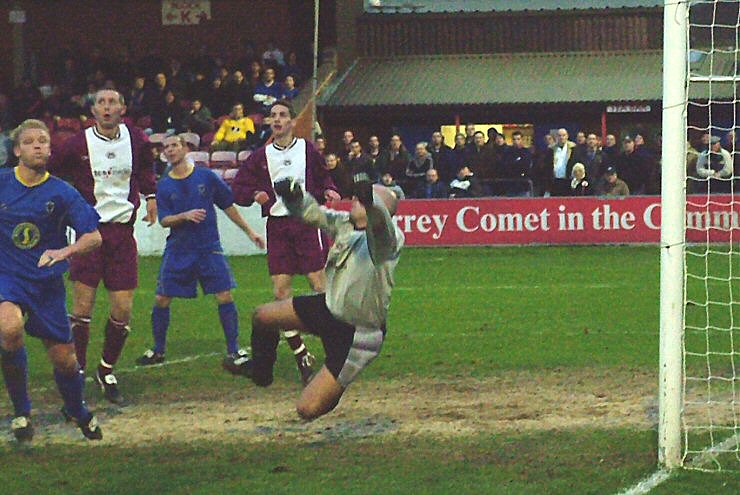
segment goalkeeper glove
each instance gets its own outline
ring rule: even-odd
[[[358,199],[363,206],[368,207],[373,205],[373,187],[371,182],[367,173],[363,172],[353,175],[353,193]]]
[[[273,185],[274,190],[277,195],[282,197],[284,201],[292,203],[301,201],[303,197],[303,192],[298,182],[292,178],[286,178],[275,182]]]

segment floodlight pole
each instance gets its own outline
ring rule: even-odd
[[[310,101],[311,109],[311,126],[310,135],[312,140],[316,138],[315,133],[317,118],[317,107],[316,103],[318,83],[318,52],[319,30],[319,20],[320,0],[314,0],[314,26],[313,49],[313,71],[311,97]]]
[[[683,369],[682,339],[683,335],[686,189],[686,130],[688,43],[687,29],[688,21],[687,3],[666,0],[664,8],[662,148],[662,165],[660,271],[659,426],[658,451],[659,462],[669,469],[680,467],[682,463],[681,442],[681,424]]]

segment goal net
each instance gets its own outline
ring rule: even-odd
[[[740,71],[738,58],[740,47],[740,2],[736,0],[692,0],[676,13],[683,15],[685,82],[683,110],[685,157],[685,191],[683,241],[683,323],[681,349],[682,371],[680,422],[680,464],[687,468],[707,470],[740,469],[740,333],[740,185],[740,126],[737,87]],[[670,84],[664,73],[664,84]],[[666,44],[671,39],[666,31]]]

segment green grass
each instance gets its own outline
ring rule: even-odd
[[[277,438],[266,443],[180,443],[135,447],[49,444],[13,456],[9,447],[0,447],[3,493],[101,493],[104,486],[109,493],[308,493],[382,493],[609,494],[627,488],[656,470],[656,433],[649,429],[615,429],[606,425],[601,429],[592,428],[452,437],[380,435],[368,438],[296,444]],[[414,379],[491,378],[510,371],[547,374],[551,369],[573,373],[586,368],[608,376],[617,369],[655,374],[657,387],[659,258],[657,247],[531,247],[517,248],[405,249],[397,272],[386,343],[380,356],[357,380],[370,383]],[[219,371],[219,355],[149,371],[140,370],[122,375],[125,394],[134,402],[183,398],[218,397],[225,390],[250,386]],[[174,301],[167,353],[168,361],[222,351],[224,346],[213,298]],[[234,293],[240,314],[243,346],[249,343],[249,316],[255,306],[272,298],[264,257],[242,257],[230,259],[239,286]],[[159,258],[142,258],[131,335],[119,368],[133,368],[135,358],[151,344],[149,317]],[[737,473],[688,473],[681,473],[653,492],[669,494],[732,494],[740,492]],[[58,403],[47,362],[39,343],[29,339],[31,388],[50,387],[50,391],[34,391],[35,407],[50,410]],[[95,312],[89,358],[92,364],[99,354],[107,305],[102,290]],[[276,370],[276,381],[294,382],[297,378],[291,356],[282,348]],[[309,348],[321,355],[320,343],[309,337]],[[298,279],[297,293],[307,291],[306,283]],[[0,411],[10,411],[6,399],[1,400]],[[718,337],[717,346],[729,345]],[[339,407],[352,408],[351,401]]]

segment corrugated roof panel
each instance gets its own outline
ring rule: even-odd
[[[439,104],[465,105],[490,104],[661,100],[662,96],[662,51],[636,51],[632,52],[601,52],[419,56],[384,59],[360,59],[333,94],[324,101],[322,105],[337,106],[434,105]]]

